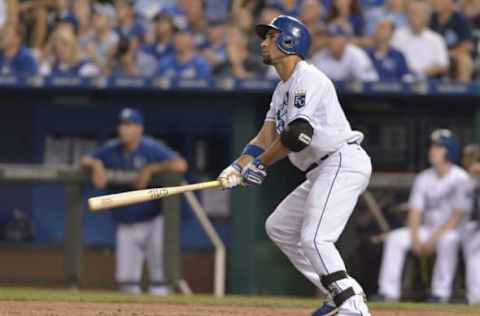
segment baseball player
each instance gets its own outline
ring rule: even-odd
[[[165,284],[163,265],[163,231],[164,221],[159,203],[149,202],[116,209],[112,211],[114,220],[118,223],[116,235],[116,279],[122,292],[137,294],[141,292],[140,284],[143,265],[146,258],[149,269],[150,277],[150,293],[154,295],[164,295],[169,293],[171,289]],[[186,162],[171,149],[150,137],[143,135],[143,128],[144,120],[140,112],[127,108],[120,112],[118,131],[118,139],[110,141],[96,150],[93,155],[82,158],[82,165],[90,169],[93,185],[98,188],[105,188],[107,184],[106,169],[121,170],[134,170],[139,172],[134,185],[134,189],[143,189],[147,187],[153,175],[161,172],[170,171],[184,173],[187,168]],[[119,191],[132,190],[131,188],[119,188]]]
[[[301,21],[289,16],[279,15],[269,24],[256,25],[256,33],[262,39],[261,48],[264,63],[274,66],[281,80],[274,91],[271,103],[263,125],[256,137],[247,144],[241,156],[218,176],[225,188],[232,188],[241,184],[252,185],[261,185],[266,176],[268,167],[287,156],[295,166],[306,173],[306,181],[287,196],[266,221],[266,230],[269,236],[280,248],[299,271],[319,288],[329,293],[332,298],[312,315],[370,315],[361,286],[347,274],[344,263],[334,244],[343,230],[353,210],[359,195],[366,189],[371,173],[371,160],[360,145],[363,138],[362,133],[352,130],[339,102],[333,83],[319,70],[305,61],[311,44],[309,31]]]
[[[470,200],[468,196],[468,174],[461,168],[456,165],[460,158],[460,145],[450,131],[445,129],[433,131],[430,138],[429,160],[431,167],[420,173],[416,178],[409,199],[409,210],[408,227],[398,229],[391,232],[385,240],[382,263],[379,278],[379,288],[380,298],[387,301],[396,301],[400,299],[401,293],[401,281],[402,269],[407,252],[411,250],[416,256],[429,256],[436,251],[436,258],[432,280],[430,302],[435,303],[442,303],[447,302],[450,296],[458,259],[458,253],[461,240],[459,231],[466,219],[464,215],[470,208]]]
[[[466,265],[466,284],[467,300],[469,304],[480,304],[480,189],[478,181],[480,174],[480,145],[473,144],[465,147],[464,151],[463,164],[464,168],[470,173],[470,192],[472,210],[470,220],[467,224],[463,232],[463,253]]]

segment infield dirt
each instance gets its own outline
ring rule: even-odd
[[[191,305],[156,304],[91,303],[71,302],[31,302],[27,301],[19,302],[0,301],[0,315],[3,316],[225,316],[309,316],[312,309],[302,308],[243,307],[235,306]],[[377,310],[373,309],[371,314],[375,316],[471,316],[472,313],[446,311],[424,310]]]

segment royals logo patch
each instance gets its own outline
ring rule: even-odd
[[[297,108],[301,108],[305,106],[306,98],[306,91],[304,90],[297,90],[295,93],[294,102],[294,106]]]

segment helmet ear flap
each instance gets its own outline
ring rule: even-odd
[[[296,44],[296,40],[293,36],[281,33],[278,38],[277,40],[277,44],[281,51],[287,54],[291,54],[293,49],[294,48]]]

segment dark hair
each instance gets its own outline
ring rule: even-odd
[[[361,16],[362,14],[362,6],[361,8],[360,0],[351,0],[350,9],[349,7],[350,15],[351,16]],[[327,21],[330,22],[339,16],[339,12],[337,7],[335,5],[335,1],[334,1],[331,6],[330,10],[327,17]]]
[[[130,39],[129,39],[126,37],[122,36],[119,40],[117,45],[114,57],[117,60],[124,56],[130,49]]]

